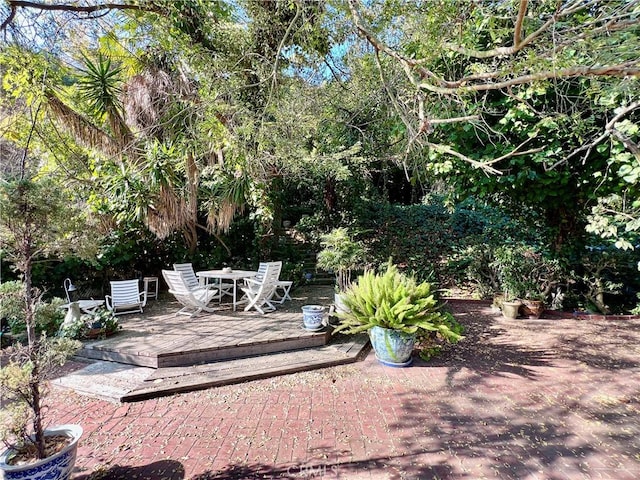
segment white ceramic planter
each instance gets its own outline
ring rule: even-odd
[[[337,313],[349,313],[350,309],[348,308],[344,302],[343,298],[344,294],[342,293],[334,293],[334,302],[335,308]]]
[[[45,430],[45,436],[64,434],[72,439],[71,443],[61,451],[52,456],[34,463],[27,465],[12,466],[6,464],[6,460],[14,453],[10,450],[3,451],[0,455],[0,480],[68,480],[74,467],[76,458],[78,442],[83,432],[82,426],[70,424],[68,425],[61,425]]]
[[[315,331],[320,330],[324,328],[323,321],[324,310],[324,306],[318,305],[307,305],[302,307],[303,315],[303,326],[306,330]]]

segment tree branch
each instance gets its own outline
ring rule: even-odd
[[[528,1],[522,0],[521,3],[514,31],[514,44],[509,47],[500,47],[486,51],[471,49],[446,42],[444,46],[453,51],[478,59],[486,59],[501,56],[507,56],[515,54],[530,44],[546,31],[561,18],[575,12],[577,8],[568,8],[558,11],[551,17],[539,28],[522,40],[520,40],[522,25],[528,6]],[[579,8],[586,8],[585,5]]]
[[[516,21],[514,30],[513,45],[519,45],[521,40],[522,34],[522,27],[523,23],[528,7],[528,0],[521,0],[519,10]]]
[[[593,67],[581,66],[549,71],[543,71],[525,75],[518,76],[514,78],[506,80],[488,83],[472,85],[464,85],[452,87],[445,87],[433,85],[426,82],[421,82],[417,84],[418,87],[432,92],[441,94],[464,93],[497,90],[509,87],[543,80],[552,79],[593,76],[632,76],[636,77],[640,76],[640,67],[637,66],[638,61],[633,61],[620,64],[600,67]]]
[[[478,168],[488,173],[497,175],[501,175],[503,173],[488,164],[488,163],[478,161],[471,158],[455,150],[447,145],[439,144],[435,144],[428,141],[427,146],[441,153],[448,154],[456,157],[472,165],[473,167]]]
[[[11,23],[15,18],[18,8],[24,8],[45,11],[60,11],[78,13],[90,14],[103,11],[116,10],[133,10],[160,13],[164,11],[152,1],[143,1],[139,3],[105,3],[87,6],[72,4],[62,4],[48,3],[24,0],[6,0],[10,10],[8,17],[4,20],[0,26],[0,31],[4,31]]]
[[[4,31],[7,27],[13,20],[14,19],[17,12],[17,7],[13,6],[15,5],[10,5],[10,12],[8,16],[2,23],[0,26],[0,31]]]
[[[11,9],[19,8],[28,8],[49,11],[63,11],[81,13],[93,13],[105,10],[132,10],[160,12],[160,8],[152,2],[130,3],[105,3],[87,6],[71,4],[58,4],[46,3],[23,0],[6,0]]]
[[[617,132],[614,127],[617,122],[618,122],[629,113],[638,108],[640,108],[640,101],[636,101],[619,110],[617,114],[605,125],[604,132],[591,142],[580,147],[574,150],[566,157],[552,165],[549,170],[552,170],[565,163],[578,154],[586,150],[586,154],[583,158],[583,165],[590,154],[594,147],[598,145]],[[630,149],[637,157],[637,152],[630,148]],[[629,148],[625,142],[621,140],[625,145]],[[620,140],[620,139],[616,134],[615,136]]]

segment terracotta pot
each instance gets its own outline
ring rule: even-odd
[[[521,308],[522,314],[527,317],[531,319],[537,319],[541,316],[544,311],[545,307],[543,302],[538,300],[523,300],[523,304]]]

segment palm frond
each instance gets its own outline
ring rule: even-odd
[[[86,147],[96,149],[104,153],[109,156],[120,156],[122,149],[121,145],[105,131],[99,128],[89,119],[80,114],[62,102],[52,91],[46,92],[47,104],[49,110],[60,124],[64,130],[74,137],[76,141]]]

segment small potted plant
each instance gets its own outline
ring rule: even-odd
[[[27,345],[16,344],[5,349],[5,355],[9,358],[0,369],[0,389],[7,404],[0,414],[0,439],[6,447],[0,454],[0,472],[5,480],[30,478],[64,479],[68,478],[74,465],[78,443],[83,429],[78,425],[61,425],[45,430],[44,408],[47,390],[47,382],[64,362],[80,348],[80,342],[65,338],[48,338],[44,336],[34,343]],[[44,471],[48,473],[46,477],[39,476]]]
[[[88,326],[89,330],[86,334],[86,338],[95,338],[109,336],[116,332],[120,327],[116,315],[111,311],[103,307],[98,309],[93,313],[83,315],[82,318]]]
[[[500,282],[504,292],[504,300],[502,304],[502,311],[504,316],[510,318],[517,318],[520,312],[531,318],[538,318],[544,310],[544,302],[554,288],[560,281],[562,274],[562,270],[558,261],[551,259],[529,246],[523,245],[506,245],[496,249],[494,265],[497,270]]]
[[[451,314],[442,310],[435,297],[432,284],[426,282],[418,283],[415,278],[401,273],[390,261],[383,273],[366,272],[344,293],[344,301],[349,311],[337,313],[340,321],[334,332],[341,332],[352,334],[368,332],[373,348],[379,361],[385,365],[394,366],[408,366],[412,360],[412,354],[418,333],[436,336],[444,341],[454,343],[462,339],[462,328],[455,320]]]
[[[68,315],[60,328],[59,335],[65,337],[75,339],[92,339],[109,336],[116,332],[120,328],[117,318],[113,312],[102,306],[92,313],[73,315]],[[75,305],[70,305],[70,313]]]
[[[22,161],[20,173],[17,178],[0,178],[0,241],[7,258],[22,275],[24,290],[22,305],[27,343],[14,345],[6,353],[8,360],[0,369],[0,390],[8,406],[0,411],[0,439],[9,447],[0,454],[0,477],[4,479],[68,479],[74,466],[77,444],[83,429],[78,425],[64,425],[46,430],[44,402],[48,380],[54,372],[80,345],[78,341],[62,338],[51,338],[36,329],[36,312],[43,300],[32,284],[32,270],[34,262],[38,257],[70,249],[72,245],[84,244],[82,234],[93,230],[79,227],[83,213],[68,195],[70,191],[55,185],[49,175],[34,175]]]
[[[335,304],[337,312],[344,311],[344,305],[342,299],[342,295],[350,286],[353,271],[364,267],[366,256],[366,250],[362,244],[354,239],[347,228],[336,228],[321,237],[321,244],[323,248],[317,255],[317,266],[323,269],[334,272],[336,278],[335,293]]]

